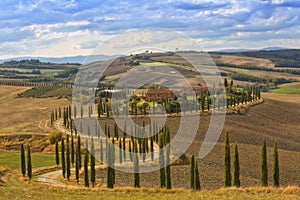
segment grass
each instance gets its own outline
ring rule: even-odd
[[[28,90],[20,94],[19,97],[30,97],[39,98],[56,97],[62,97],[66,98],[67,97],[71,97],[72,93],[72,88],[68,87],[52,86],[43,86],[39,87],[35,87]]]
[[[300,82],[295,82],[297,83],[291,83],[280,85],[278,89],[271,90],[272,93],[287,94],[300,94]]]
[[[62,69],[39,69],[41,73],[41,74],[45,75],[52,76],[60,72],[65,71]],[[2,68],[4,67],[0,68],[0,70],[12,70],[22,72],[32,72],[33,69],[17,68]]]
[[[0,134],[24,134],[33,133],[37,134],[44,133],[50,133],[53,131],[50,127],[50,112],[59,107],[63,108],[71,103],[67,99],[46,98],[16,98],[18,94],[19,94],[29,89],[30,88],[23,87],[1,86],[0,89],[0,98],[1,104],[0,115],[1,119],[0,124]],[[12,113],[12,108],[17,112]]]
[[[235,73],[248,75],[255,76],[260,78],[269,79],[281,78],[290,79],[294,79],[298,81],[300,81],[300,77],[297,75],[290,74],[282,72],[273,72],[258,70],[251,70],[235,68],[223,67],[219,67],[220,70],[223,71],[231,73]]]
[[[145,199],[149,200],[164,199],[182,200],[189,199],[240,199],[244,200],[261,199],[299,199],[300,190],[296,187],[284,188],[277,189],[273,188],[243,188],[239,189],[233,188],[213,190],[205,190],[194,192],[196,191],[177,189],[168,190],[162,189],[149,189],[145,188],[137,189],[130,188],[100,189],[67,189],[56,187],[47,187],[39,186],[33,187],[29,184],[24,183],[20,188],[3,186],[0,190],[4,190],[2,198],[9,199],[20,197],[28,199],[100,199],[120,199],[141,200]]]
[[[158,66],[165,66],[169,65],[169,64],[161,62],[144,62],[140,61],[139,63],[140,65],[145,67]]]
[[[1,152],[0,155],[0,166],[3,167],[10,169],[19,169],[21,161],[20,160],[20,153],[18,152]],[[55,165],[55,158],[54,154],[48,154],[36,153],[32,153],[32,166],[35,167],[40,167],[51,166]]]

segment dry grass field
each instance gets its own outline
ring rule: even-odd
[[[64,99],[46,98],[47,99],[39,98],[41,99],[29,98],[16,98],[17,94],[18,94],[30,88],[20,87],[4,86],[0,86],[0,119],[1,117],[0,126],[0,134],[41,134],[48,133],[52,131],[49,126],[50,120],[50,114],[52,110],[58,108],[60,105],[61,107],[71,104],[68,100]]]
[[[46,134],[50,133],[54,130],[50,126],[50,114],[52,110],[57,108],[60,106],[62,107],[70,104],[70,101],[65,99],[45,98],[16,98],[19,93],[23,92],[30,88],[22,87],[4,86],[0,86],[0,150],[19,150],[20,144],[24,142],[32,145],[33,151],[43,151],[48,145],[48,137]]]
[[[236,73],[241,74],[254,76],[267,79],[283,78],[288,79],[292,79],[298,81],[300,81],[300,76],[282,72],[273,72],[258,70],[251,70],[236,68],[223,67],[219,67],[220,71],[222,71],[228,73]]]
[[[254,66],[266,68],[274,68],[274,63],[268,59],[256,58],[243,56],[227,55],[220,55],[220,57],[217,57],[215,60],[216,62],[220,62],[226,64],[242,65],[247,66]]]

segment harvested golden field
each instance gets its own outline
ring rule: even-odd
[[[258,70],[252,70],[236,68],[224,67],[219,67],[220,71],[227,73],[236,73],[240,74],[249,75],[261,78],[270,79],[280,78],[291,79],[298,81],[300,81],[300,76],[283,72],[273,72]]]
[[[0,86],[0,119],[1,117],[0,126],[0,134],[43,134],[51,132],[52,128],[50,126],[50,114],[52,110],[60,106],[62,107],[70,104],[70,101],[65,99],[45,98],[16,98],[17,94],[18,94],[30,88],[22,87],[4,86]]]
[[[214,60],[218,63],[230,64],[239,65],[250,66],[254,66],[266,68],[274,68],[275,65],[274,64],[271,60],[267,59],[250,57],[243,56],[229,55],[221,55]]]

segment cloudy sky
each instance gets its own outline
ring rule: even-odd
[[[89,55],[95,47],[104,41],[116,35],[132,29],[143,28],[163,28],[181,32],[194,39],[206,50],[241,48],[260,48],[272,46],[295,48],[300,48],[300,0],[248,0],[244,1],[232,0],[146,0],[131,0],[125,1],[111,0],[14,0],[0,0],[0,58],[6,58],[20,56],[36,56],[57,57],[79,55]]]

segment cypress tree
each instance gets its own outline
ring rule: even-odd
[[[67,135],[66,142],[66,169],[67,177],[68,181],[71,175],[70,166],[71,163],[70,162],[70,150],[69,139],[69,135]]]
[[[135,141],[134,144],[134,160],[133,158],[134,166],[134,187],[140,187],[139,167],[139,159],[137,149],[137,145]]]
[[[224,80],[224,87],[227,88],[228,86],[228,82],[226,77]]]
[[[112,168],[112,182],[114,186],[115,183],[115,173],[114,164],[116,159],[115,156],[115,151],[114,140],[114,136],[113,138],[111,147],[112,151],[112,164],[111,162],[112,166],[111,164]]]
[[[114,138],[115,136],[117,140],[119,140],[118,127],[116,123],[114,123]]]
[[[78,160],[79,169],[81,169],[82,165],[81,149],[81,141],[80,136],[78,136],[77,141],[77,146]]]
[[[91,147],[90,161],[91,159],[90,163],[91,161],[91,179],[92,187],[96,186],[95,185],[96,174],[95,173],[95,160],[94,153],[95,155],[94,145],[94,141],[92,136]]]
[[[154,158],[154,146],[153,137],[151,137],[150,140],[150,147],[151,159],[153,162]]]
[[[58,110],[59,114],[59,118],[61,118],[61,108],[59,106],[59,112]]]
[[[102,111],[101,107],[101,103],[98,103],[97,111],[98,115],[98,118],[100,118],[101,114],[101,109]]]
[[[273,183],[274,187],[279,187],[279,162],[278,157],[277,142],[275,142],[274,147],[273,162]]]
[[[29,178],[30,181],[32,177],[32,169],[31,156],[31,152],[30,147],[31,146],[27,145],[27,174]]]
[[[129,140],[129,142],[128,146],[129,144],[128,148],[130,160],[132,163],[133,159],[133,156],[131,146],[131,140]]]
[[[55,152],[56,164],[58,167],[59,163],[59,148],[58,141],[56,141],[55,146]]]
[[[109,108],[107,103],[106,105],[106,115],[108,119],[109,117]]]
[[[74,104],[73,109],[74,114],[73,112],[74,116],[73,114],[75,120],[77,116],[77,108]]]
[[[234,159],[234,186],[239,187],[240,187],[240,172],[239,157],[238,148],[237,144],[235,144]]]
[[[113,188],[114,186],[115,181],[114,178],[115,178],[114,175],[113,163],[115,158],[114,157],[113,153],[114,153],[113,151],[114,145],[109,142],[106,144],[108,144],[107,149],[107,166],[108,164],[107,169],[107,187],[109,188]]]
[[[126,159],[126,139],[124,135],[123,139],[123,143],[122,148],[123,146],[123,152],[122,150],[123,154],[123,159],[125,163]]]
[[[101,136],[100,139],[100,163],[103,164],[104,163],[103,150],[103,144]]]
[[[200,190],[201,188],[200,183],[200,179],[198,165],[197,161],[195,160],[194,175],[194,189],[196,190]]]
[[[88,151],[86,148],[84,158],[84,173],[85,187],[89,187],[89,179],[88,175],[89,177],[88,172],[88,164],[89,158]]]
[[[75,170],[75,175],[77,183],[78,185],[79,181],[79,159],[80,155],[78,151],[76,151],[76,155]]]
[[[25,155],[24,144],[21,144],[21,170],[23,177],[26,175],[26,166]]]
[[[267,159],[267,155],[266,142],[264,139],[262,149],[262,160],[261,171],[262,175],[261,180],[262,186],[268,186],[268,174]]]
[[[226,133],[225,144],[225,150],[224,167],[224,181],[225,187],[230,187],[232,185],[231,180],[232,176],[231,178],[231,166],[230,151],[229,136],[229,132]]]
[[[161,133],[159,137],[159,156],[160,172],[160,187],[162,188],[166,186],[166,181],[165,166],[164,159],[165,161],[164,157],[163,142],[164,139],[162,133]]]
[[[74,158],[75,154],[74,145],[74,138],[72,134],[71,139],[71,162],[73,167],[74,165]]]
[[[190,165],[191,163],[190,170],[190,185],[191,189],[194,189],[195,185],[195,172],[194,174],[195,170],[195,160],[194,155],[192,155]]]
[[[62,166],[62,174],[65,179],[65,175],[66,171],[64,170],[66,170],[65,161],[65,151],[64,144],[64,140],[62,137],[61,144],[61,152]]]
[[[123,157],[122,159],[123,154],[122,149],[122,141],[120,137],[119,142],[119,161],[121,165],[122,163],[122,161]]]
[[[166,187],[167,189],[171,189],[172,188],[171,183],[171,173],[170,156],[170,135],[169,131],[166,131],[166,146],[167,144],[166,149]]]

